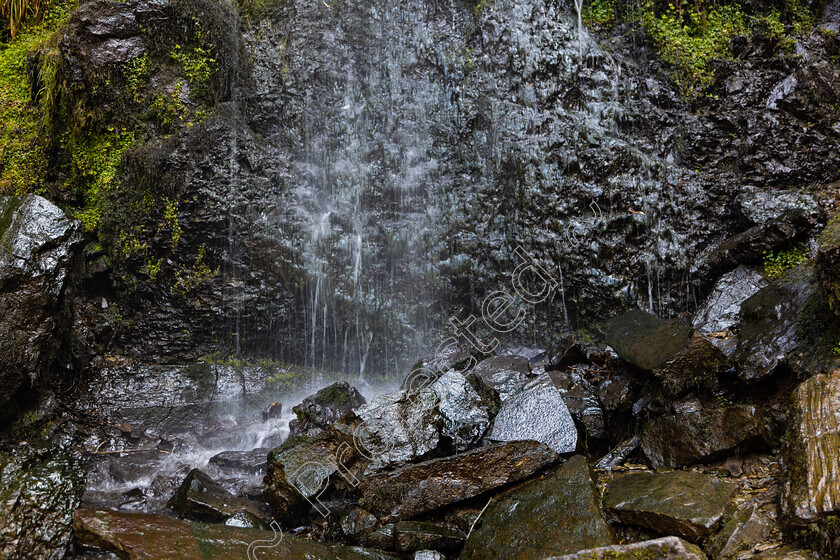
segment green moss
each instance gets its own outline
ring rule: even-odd
[[[127,62],[123,70],[123,75],[126,81],[127,91],[132,95],[133,99],[136,103],[142,103],[145,99],[143,94],[148,84],[152,71],[152,64],[147,53],[142,56],[137,57]]]
[[[69,155],[72,188],[83,193],[83,205],[81,209],[74,212],[75,217],[82,221],[87,231],[93,231],[97,229],[101,220],[103,203],[110,192],[118,188],[116,179],[123,154],[136,140],[134,130],[113,130],[97,135],[83,135],[79,136],[69,133],[65,136],[63,146]]]
[[[764,253],[764,271],[766,276],[771,280],[775,280],[784,275],[784,273],[807,260],[807,250],[803,244],[798,244],[792,247],[776,252],[768,251]]]
[[[285,0],[239,0],[239,5],[240,11],[248,21],[256,21],[262,19],[270,10],[284,5]]]
[[[216,277],[220,274],[220,269],[211,270],[205,261],[206,253],[206,247],[202,245],[199,249],[195,262],[191,268],[186,268],[176,271],[175,276],[175,282],[169,290],[172,295],[180,295],[186,298],[200,286]]]
[[[212,58],[210,50],[199,46],[188,48],[176,45],[170,56],[178,63],[181,73],[186,79],[190,87],[190,98],[197,100],[207,99],[212,93],[212,81],[216,75],[217,67],[216,60]]]

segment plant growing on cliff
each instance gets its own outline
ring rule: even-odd
[[[774,280],[780,278],[785,272],[807,260],[807,251],[803,243],[785,250],[781,250],[777,252],[765,251],[764,256],[764,268],[765,274],[769,279]]]
[[[27,20],[36,20],[41,15],[46,4],[48,4],[48,0],[0,0],[0,16],[3,20],[4,25],[8,30],[12,39],[14,39],[21,29],[21,28]]]

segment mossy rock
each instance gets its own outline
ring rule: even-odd
[[[824,296],[829,307],[835,314],[840,315],[840,211],[832,217],[819,237],[819,249],[815,265],[817,277]]]

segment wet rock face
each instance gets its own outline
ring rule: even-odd
[[[267,466],[267,456],[270,450],[266,448],[259,448],[251,451],[228,451],[222,452],[214,456],[209,460],[209,464],[213,465],[223,470],[243,472],[254,474],[264,474]]]
[[[737,484],[722,481],[708,475],[684,471],[673,471],[665,474],[643,473],[633,473],[618,477],[609,485],[603,501],[605,512],[625,524],[644,527],[661,534],[677,535],[695,543],[712,532],[723,518],[730,506],[730,501],[737,489]]]
[[[40,390],[52,381],[50,372],[61,352],[68,348],[72,313],[69,307],[72,297],[81,239],[80,223],[67,217],[59,208],[42,197],[30,195],[21,200],[0,197],[0,354],[4,355],[0,367],[0,418],[12,417],[18,410],[18,406],[32,401]]]
[[[289,560],[308,560],[315,558],[322,560],[387,560],[395,557],[373,550],[367,550],[338,545],[322,544],[279,532],[233,527],[217,524],[205,524],[174,519],[168,516],[79,509],[76,513],[73,525],[74,534],[81,545],[99,548],[122,555],[130,560],[152,560],[162,558],[178,558],[184,560],[208,560],[222,558],[233,560],[250,560],[254,555],[270,554]],[[249,556],[249,544],[259,541],[260,548],[254,548]]]
[[[531,441],[522,441],[488,446],[462,454],[404,466],[394,471],[366,477],[359,488],[363,497],[360,504],[383,520],[393,520],[408,519],[429,511],[464,500],[509,483],[524,479],[558,460],[557,454],[546,445]]]
[[[70,542],[74,511],[79,505],[84,491],[86,475],[80,460],[65,449],[53,447],[33,447],[16,449],[13,454],[0,452],[0,509],[3,513],[0,522],[0,557],[11,559],[29,559],[60,560],[64,557]]]
[[[270,513],[260,504],[247,499],[234,496],[206,474],[197,469],[193,469],[189,473],[183,483],[167,505],[180,516],[200,521],[215,523],[222,523],[238,514],[244,514],[248,517],[252,517],[265,522],[266,526]]]
[[[560,372],[554,371],[548,374],[554,384],[561,392],[565,404],[574,420],[580,425],[587,439],[603,439],[607,437],[606,419],[603,407],[598,396],[598,390],[579,373],[573,369]]]
[[[605,341],[626,361],[640,368],[652,371],[672,395],[679,395],[693,387],[715,387],[717,375],[730,367],[730,363],[722,353],[699,333],[678,319],[662,320],[640,309],[635,309],[609,320],[606,325]]]
[[[461,560],[489,560],[503,558],[516,558],[522,560],[541,560],[549,556],[565,554],[616,543],[612,530],[605,520],[599,508],[598,499],[586,460],[581,456],[575,456],[549,476],[528,483],[505,495],[490,505],[482,516],[480,527],[473,532],[460,556]]]
[[[838,212],[828,223],[819,238],[819,249],[815,265],[817,278],[825,299],[830,307],[836,314],[840,314],[840,212]]]
[[[741,321],[738,346],[732,360],[738,365],[739,376],[743,381],[752,382],[758,381],[770,375],[780,367],[787,364],[789,355],[798,347],[797,327],[800,313],[804,304],[814,290],[813,271],[806,265],[800,265],[749,298],[741,306]]]
[[[495,418],[488,438],[493,441],[535,440],[544,443],[559,453],[569,453],[574,451],[577,445],[577,430],[561,393],[553,383],[548,375],[545,374],[523,386],[503,402],[499,411]]]
[[[706,555],[696,546],[686,542],[677,537],[666,537],[657,539],[636,543],[595,548],[568,555],[550,557],[546,560],[633,560],[650,558],[660,560],[707,560]]]
[[[840,455],[840,369],[828,374],[819,374],[801,384],[793,393],[792,404],[791,430],[787,438],[784,453],[788,473],[782,497],[782,503],[786,514],[794,524],[816,521],[823,515],[840,511],[840,462],[834,459]]]
[[[773,440],[772,420],[754,406],[739,405],[730,407],[710,409],[657,418],[647,423],[642,430],[641,446],[646,456],[655,468],[666,466],[678,467],[706,461],[713,461],[728,455],[769,444]]]
[[[403,521],[395,524],[395,538],[396,550],[403,552],[413,552],[426,549],[443,550],[459,550],[463,545],[465,536],[460,531],[437,523]]]
[[[290,421],[290,437],[302,435],[313,436],[336,422],[343,416],[352,410],[367,403],[364,397],[353,387],[342,381],[333,384],[304,399],[302,403],[292,408],[298,419]]]

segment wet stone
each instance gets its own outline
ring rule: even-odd
[[[458,550],[463,546],[465,535],[459,531],[438,523],[405,521],[395,524],[396,549],[401,552],[410,552],[427,549],[442,550]]]
[[[709,475],[684,471],[673,471],[661,474],[645,472],[628,474],[616,477],[610,484],[604,496],[603,503],[606,512],[623,524],[648,528],[660,534],[677,535],[690,541],[695,542],[708,535],[717,527],[730,507],[730,501],[737,489],[736,484],[719,480]]]
[[[658,468],[666,465],[676,467],[718,460],[726,455],[759,448],[768,444],[768,438],[771,434],[770,421],[762,411],[753,406],[738,405],[660,417],[646,423],[642,430],[641,447],[654,468]]]
[[[489,406],[475,390],[464,376],[453,371],[449,371],[438,378],[430,388],[437,394],[439,400],[438,409],[443,419],[440,434],[450,439],[456,452],[463,452],[476,445],[481,439],[490,424]]]
[[[633,309],[622,315],[609,320],[606,325],[605,341],[613,348],[622,359],[642,369],[652,371],[670,393],[677,396],[694,387],[713,387],[716,383],[716,375],[728,369],[730,364],[726,357],[702,335],[678,319],[662,320],[640,309]]]
[[[599,399],[597,389],[576,371],[567,370],[562,372],[554,371],[548,373],[553,383],[561,392],[565,403],[571,415],[584,428],[586,439],[602,439],[607,437],[606,420],[603,408]]]
[[[497,560],[503,558],[515,558],[519,560],[541,560],[553,555],[561,555],[616,543],[612,530],[600,511],[597,493],[591,478],[589,466],[584,457],[577,455],[544,478],[528,482],[491,503],[482,516],[479,527],[470,536],[460,557],[461,560]]]
[[[60,447],[34,446],[15,450],[12,454],[0,452],[0,543],[0,557],[5,558],[57,560],[64,558],[71,536],[73,513],[80,503],[85,485],[85,474],[81,461],[68,450]]]
[[[751,506],[733,516],[722,528],[718,533],[711,538],[705,547],[710,556],[719,560],[728,560],[736,557],[739,552],[750,548],[754,545],[760,543],[769,537],[773,529],[773,521],[766,515]]]
[[[198,469],[192,469],[167,505],[181,517],[187,517],[198,521],[215,522],[224,522],[238,513],[244,513],[256,519],[269,519],[270,513],[266,507],[250,500],[233,495],[207,475]]]
[[[242,472],[250,474],[264,474],[267,466],[267,456],[270,450],[266,448],[259,448],[251,451],[228,451],[222,452],[214,456],[209,460],[209,464],[221,469],[225,470]]]
[[[78,509],[75,514],[73,529],[79,544],[121,554],[128,552],[130,560],[155,560],[163,558],[177,558],[181,560],[251,560],[252,556],[282,558],[286,560],[384,560],[396,557],[377,551],[339,545],[317,543],[291,535],[262,530],[174,519],[169,516],[86,509]],[[262,544],[248,555],[249,545],[258,541]]]
[[[527,358],[519,356],[493,356],[478,363],[470,372],[483,382],[487,386],[495,390],[504,401],[526,381],[532,371]]]
[[[363,422],[364,431],[360,438],[368,456],[372,458],[370,466],[371,471],[408,462],[423,457],[438,447],[440,440],[440,429],[444,421],[439,409],[439,399],[437,393],[429,387],[414,391],[403,391],[377,396],[369,403],[357,409],[356,413]]]
[[[523,386],[504,401],[495,419],[488,438],[493,441],[535,440],[544,443],[559,453],[569,453],[575,450],[577,443],[577,430],[561,393],[553,383],[548,375],[545,374]]]
[[[688,543],[677,537],[664,537],[662,538],[631,544],[606,546],[582,551],[577,553],[547,558],[546,560],[674,560],[707,560],[706,555],[695,545]]]
[[[359,488],[363,497],[360,504],[383,520],[406,520],[426,512],[470,498],[504,485],[524,479],[558,460],[558,455],[546,445],[533,441],[519,441],[488,446],[457,455],[404,466],[394,471],[376,474],[365,478]]]

